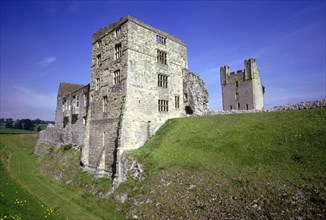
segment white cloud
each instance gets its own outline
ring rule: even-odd
[[[33,66],[33,67],[38,69],[43,68],[48,66],[56,61],[56,58],[53,56],[49,56],[51,57],[47,57],[42,60],[38,62],[31,66]]]

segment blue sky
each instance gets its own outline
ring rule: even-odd
[[[265,103],[267,108],[278,105],[325,98],[325,53],[326,1],[177,1],[12,1],[1,1],[1,103],[1,117],[24,118],[38,118],[54,121],[57,89],[61,81],[82,84],[86,84],[90,82],[91,38],[94,32],[126,15],[132,16],[152,26],[174,35],[187,44],[189,69],[197,73],[205,80],[210,96],[210,109],[222,109],[221,90],[219,80],[219,67],[228,64],[233,72],[243,68],[243,61],[248,58],[256,58],[263,83],[266,88]]]

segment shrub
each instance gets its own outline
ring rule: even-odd
[[[66,151],[71,149],[72,147],[72,145],[70,144],[65,144],[67,145],[63,145],[63,150]]]

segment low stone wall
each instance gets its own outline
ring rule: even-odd
[[[266,110],[264,112],[282,111],[291,110],[299,110],[306,109],[325,108],[326,106],[326,99],[320,99],[322,100],[314,101],[307,101],[296,104],[290,104],[282,106],[276,106]],[[260,112],[263,112],[259,110],[226,110],[228,111],[220,110],[222,111],[216,110],[209,110],[205,115],[209,115],[228,114],[249,113]]]
[[[272,111],[276,111],[293,110],[310,109],[318,108],[322,108],[326,107],[326,99],[320,99],[322,100],[312,101],[307,101],[296,104],[291,104],[280,106],[275,106],[268,110],[265,110],[269,112]]]
[[[48,124],[47,128],[43,131],[39,132],[38,137],[37,145],[36,145],[34,153],[39,156],[43,156],[47,154],[47,147],[43,145],[48,145],[52,147],[59,147],[66,144],[70,144],[76,148],[82,147],[78,141],[74,136],[76,136],[73,132],[69,131],[68,132],[62,129],[60,129],[51,124]]]

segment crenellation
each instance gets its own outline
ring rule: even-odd
[[[264,110],[264,88],[261,83],[260,78],[260,74],[259,70],[257,66],[256,60],[251,58],[244,61],[245,70],[239,70],[235,73],[228,74],[230,68],[225,66],[220,68],[220,77],[222,88],[223,110],[235,110],[233,109],[242,110],[249,110],[253,109],[260,110]]]

